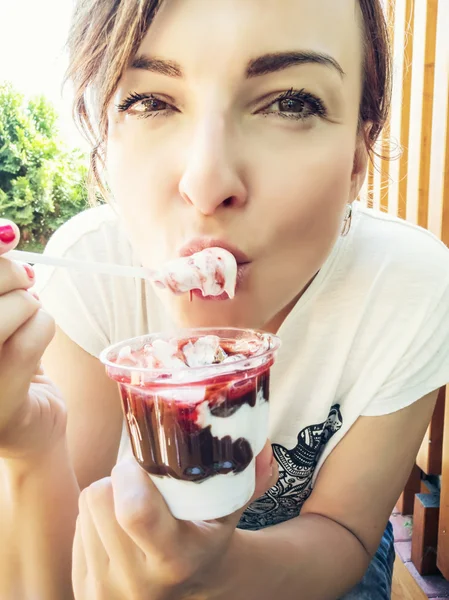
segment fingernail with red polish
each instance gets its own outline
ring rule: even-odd
[[[0,241],[5,244],[8,244],[14,241],[16,234],[12,226],[11,225],[7,225],[5,226],[0,226]]]
[[[23,266],[30,280],[33,280],[35,276],[34,270],[30,265],[26,264],[23,265]]]

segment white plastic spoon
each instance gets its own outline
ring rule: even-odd
[[[142,267],[125,266],[107,263],[82,261],[66,258],[54,257],[37,253],[15,250],[6,253],[4,257],[23,262],[69,268],[81,271],[95,273],[137,278],[154,280],[157,279],[158,272]]]

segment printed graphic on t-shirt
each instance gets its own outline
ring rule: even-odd
[[[298,516],[303,504],[311,494],[313,474],[326,445],[331,438],[342,426],[343,421],[339,404],[332,406],[327,420],[323,423],[306,427],[298,435],[296,445],[291,451],[279,444],[273,444],[273,451],[279,466],[279,478],[276,485],[269,490],[261,497],[251,504],[241,517],[238,527],[247,530],[256,530],[280,523]]]

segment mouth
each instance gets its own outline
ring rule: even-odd
[[[252,261],[245,253],[235,246],[223,240],[210,238],[198,238],[190,241],[179,249],[179,257],[185,257],[190,256],[207,248],[221,248],[231,253],[236,260],[237,264],[236,294],[243,283],[247,274]],[[203,296],[201,290],[193,290],[191,295],[203,301],[221,301],[230,300],[226,292],[218,296]]]
[[[186,257],[206,249],[215,247],[224,249],[231,253],[235,258],[238,266],[248,264],[251,262],[248,256],[238,248],[220,239],[204,238],[198,238],[190,241],[179,249],[179,257]]]

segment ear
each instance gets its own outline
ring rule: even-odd
[[[361,129],[357,135],[357,140],[354,157],[353,168],[351,178],[350,203],[351,202],[357,199],[366,177],[369,157],[368,151],[366,145],[364,131]]]

